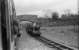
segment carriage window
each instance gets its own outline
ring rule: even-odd
[[[78,32],[79,27],[78,29],[79,25],[78,24],[79,20],[77,19],[79,19],[78,15],[79,17],[79,7],[77,2],[79,1],[77,0],[14,0],[15,10],[16,8],[16,14],[17,20],[21,21],[18,23],[20,23],[19,28],[19,32],[21,35],[22,36],[18,38],[20,39],[15,42],[17,42],[16,47],[16,48],[21,49],[28,50],[32,49],[36,50],[35,49],[39,50],[39,48],[41,49],[42,47],[42,50],[45,49],[49,50],[59,48],[61,50],[62,47],[63,50],[65,49],[69,49],[69,48],[73,49],[77,49],[79,48],[78,43],[78,36],[79,30]],[[32,23],[32,24],[30,23],[31,21]],[[55,47],[52,46],[54,45]],[[52,44],[53,43],[55,44]],[[46,44],[48,45],[45,45]]]

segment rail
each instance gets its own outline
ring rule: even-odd
[[[78,50],[78,49],[67,46],[66,46],[62,44],[57,43],[46,38],[42,36],[38,36],[40,37],[35,37],[35,39],[36,39],[48,46],[48,47],[55,48],[58,50]]]

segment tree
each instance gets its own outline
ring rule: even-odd
[[[52,18],[53,20],[57,20],[59,16],[57,12],[53,12],[52,14]]]
[[[71,16],[71,14],[72,14],[70,9],[66,9],[64,12],[65,13],[67,17]]]

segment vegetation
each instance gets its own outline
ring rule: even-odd
[[[62,15],[62,18],[58,18],[58,13],[57,15],[55,14],[53,18],[47,18],[45,19],[39,18],[39,24],[40,22],[42,26],[61,26],[74,25],[78,25],[79,21],[79,19],[78,15],[76,15],[72,14],[68,16],[66,15]]]

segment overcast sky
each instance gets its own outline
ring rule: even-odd
[[[78,6],[77,5],[77,0],[14,0],[16,10],[17,14],[17,15],[26,14],[40,14],[45,11],[48,10],[57,11],[61,13],[63,13],[61,12],[67,9],[70,9],[74,11],[76,11]],[[41,10],[42,10],[42,11],[41,12]]]

